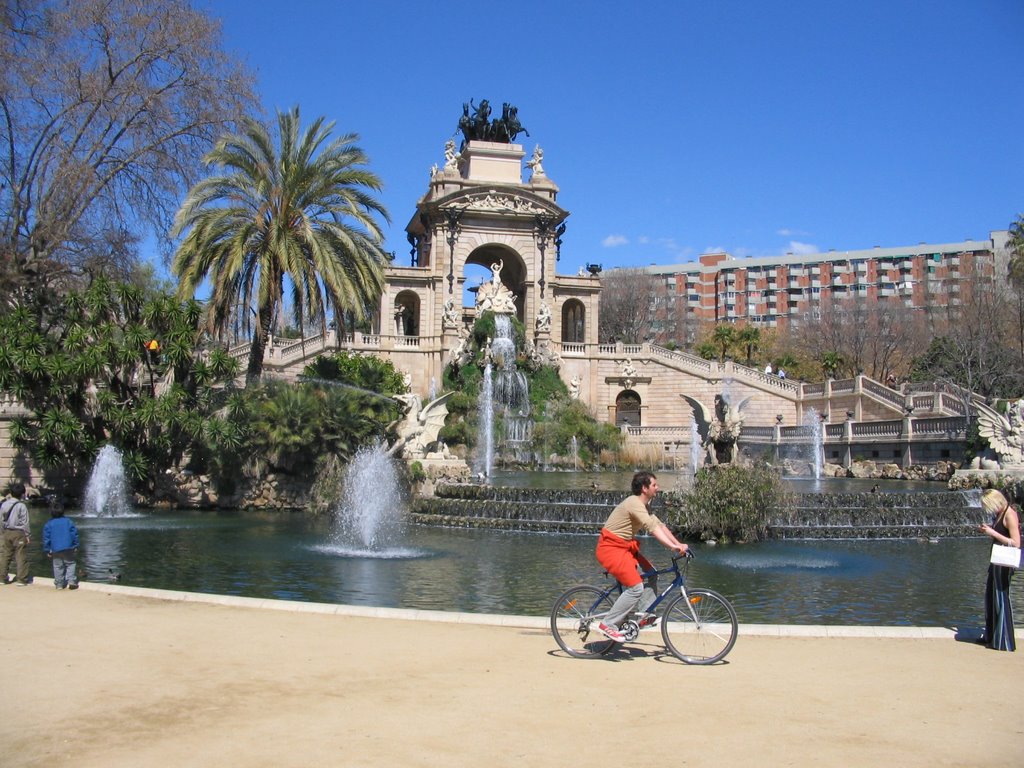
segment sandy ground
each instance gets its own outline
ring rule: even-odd
[[[667,766],[1018,766],[1024,758],[1024,653],[999,653],[956,640],[768,637],[741,635],[726,663],[711,667],[685,666],[663,652],[655,632],[604,660],[577,660],[563,656],[546,630],[327,615],[158,600],[89,589],[59,591],[41,579],[30,588],[0,587],[0,651],[3,655],[0,766],[19,766],[445,766],[654,765]]]

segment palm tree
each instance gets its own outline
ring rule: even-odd
[[[720,361],[724,363],[727,354],[729,349],[735,341],[736,337],[736,331],[733,325],[727,324],[716,325],[714,329],[712,338],[715,343],[720,346],[721,350]]]
[[[761,333],[758,327],[751,325],[746,325],[740,329],[735,340],[746,348],[746,364],[748,367],[752,365],[753,353],[759,346],[761,339]]]
[[[845,362],[842,355],[837,351],[826,351],[821,356],[821,366],[827,378],[832,379],[838,370]]]
[[[247,385],[261,376],[264,350],[287,283],[297,327],[326,324],[328,310],[337,323],[345,313],[360,321],[370,314],[384,287],[383,267],[387,258],[382,248],[383,235],[374,215],[390,220],[384,207],[370,194],[383,188],[379,178],[365,167],[368,158],[354,143],[359,137],[350,133],[329,141],[334,124],[319,118],[303,132],[297,107],[286,113],[278,112],[278,150],[265,125],[248,119],[241,133],[224,135],[204,158],[205,165],[222,171],[194,185],[178,212],[172,232],[175,238],[187,232],[174,258],[173,271],[180,278],[179,295],[190,297],[204,280],[209,280],[212,292],[207,308],[207,327],[224,336],[237,312],[254,311],[257,321],[252,340],[246,376]]]

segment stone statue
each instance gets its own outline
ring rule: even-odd
[[[452,350],[450,362],[461,368],[472,360],[472,350],[469,343],[470,337],[468,330],[464,326],[460,326],[458,342]]]
[[[680,395],[690,404],[702,441],[702,446],[707,454],[707,463],[714,465],[725,463],[735,463],[739,460],[738,441],[743,421],[742,410],[752,398],[748,397],[734,404],[725,395],[716,395],[714,409],[710,410],[700,401],[685,394]]]
[[[459,326],[461,318],[459,309],[456,308],[454,298],[449,298],[444,304],[442,321],[444,328],[454,328]]]
[[[543,157],[543,150],[537,145],[530,160],[525,163],[526,167],[532,169],[533,175],[534,178],[545,177],[545,172],[542,165]]]
[[[539,333],[550,333],[552,318],[550,307],[545,302],[541,302],[537,312],[536,321],[536,331]]]
[[[446,172],[458,172],[458,165],[461,158],[461,154],[456,152],[454,139],[449,139],[445,145],[445,163],[443,169]]]
[[[621,369],[621,377],[629,379],[635,379],[638,375],[639,372],[632,362],[631,358],[627,358],[620,363]]]
[[[989,448],[984,455],[974,457],[971,464],[971,469],[1017,469],[1024,468],[1024,399],[1020,399],[1009,404],[1006,417],[978,399],[973,402],[977,412],[978,430],[980,436],[988,440]]]
[[[492,275],[492,280],[481,285],[476,296],[476,306],[479,314],[485,311],[491,311],[501,314],[512,314],[516,312],[515,297],[507,287],[501,282],[500,273],[503,268],[503,261],[499,260],[491,265]]]
[[[570,379],[569,388],[569,394],[571,399],[579,399],[581,392],[581,383],[582,385],[581,377],[577,374]]]
[[[420,459],[425,457],[428,451],[437,440],[437,436],[443,425],[448,412],[446,403],[456,393],[448,392],[430,402],[426,406],[422,406],[420,396],[413,394],[398,395],[395,399],[405,404],[406,411],[402,419],[397,422],[397,441],[388,449],[388,455],[395,455],[401,452],[406,459]]]

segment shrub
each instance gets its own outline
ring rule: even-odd
[[[784,492],[779,474],[767,465],[743,466],[731,464],[705,467],[698,471],[691,489],[677,494],[666,494],[666,522],[688,536],[725,541],[756,541],[767,537],[768,524],[774,509],[780,505]]]

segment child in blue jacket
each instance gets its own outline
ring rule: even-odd
[[[44,525],[42,547],[45,554],[52,559],[55,586],[59,589],[67,587],[73,590],[79,588],[76,572],[76,558],[79,539],[77,528],[71,520],[64,516],[63,505],[58,502],[51,504],[51,519]]]

